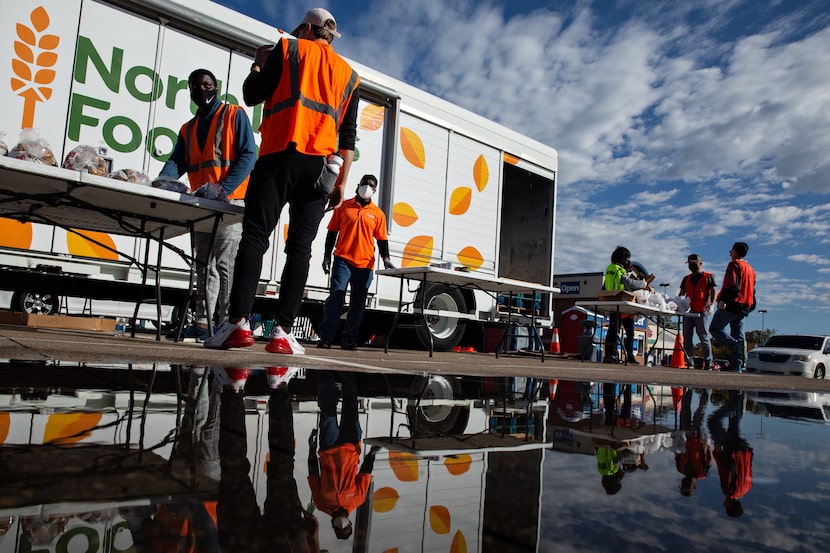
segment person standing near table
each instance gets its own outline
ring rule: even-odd
[[[375,252],[374,241],[377,241],[384,268],[395,268],[390,259],[385,214],[371,199],[379,186],[375,175],[364,175],[357,187],[355,198],[346,201],[335,210],[328,226],[323,263],[324,273],[331,274],[330,293],[324,305],[324,319],[320,326],[317,348],[330,349],[339,325],[347,287],[351,287],[350,300],[345,329],[341,341],[341,348],[347,350],[357,350],[357,339],[363,317],[368,289],[372,281],[375,262]],[[335,257],[332,262],[332,250]]]
[[[743,328],[743,321],[748,314],[755,309],[756,304],[755,287],[755,271],[744,259],[748,252],[749,246],[744,242],[735,242],[729,252],[731,260],[727,266],[721,290],[716,298],[718,308],[713,317],[709,330],[713,338],[730,351],[730,369],[744,372],[745,366],[746,349]],[[730,334],[723,331],[728,324],[730,328]]]
[[[288,354],[304,354],[304,349],[290,331],[300,310],[311,258],[311,245],[327,205],[332,209],[340,205],[354,153],[358,97],[356,93],[360,80],[356,72],[333,49],[330,42],[339,35],[334,17],[325,9],[315,8],[307,12],[302,22],[292,33],[296,38],[281,38],[275,46],[267,45],[259,48],[243,89],[244,102],[251,107],[264,101],[263,118],[260,128],[262,141],[247,193],[242,237],[237,258],[229,311],[230,318],[204,346],[212,348],[247,347],[254,343],[249,321],[262,266],[262,259],[269,246],[269,237],[275,228],[284,205],[289,204],[290,221],[285,247],[286,259],[281,279],[275,317],[277,322],[265,349],[270,352]],[[327,165],[327,158],[338,152],[344,159],[338,179],[330,191],[321,190],[317,185]]]
[[[178,178],[187,172],[191,192],[196,192],[203,184],[212,183],[220,186],[231,203],[242,206],[251,170],[256,160],[256,146],[250,121],[244,110],[238,106],[218,100],[218,82],[213,73],[206,69],[195,69],[188,78],[190,98],[197,107],[196,115],[182,126],[172,153],[158,176]],[[184,337],[206,339],[209,333],[208,325],[219,325],[227,318],[230,293],[237,250],[242,231],[242,222],[219,227],[213,243],[209,232],[194,232],[194,246],[196,258],[197,289],[196,298],[196,323],[184,331]],[[207,321],[208,305],[214,320]]]
[[[714,304],[716,285],[714,277],[711,273],[702,270],[703,260],[698,254],[690,254],[687,259],[690,274],[684,276],[680,285],[679,296],[689,297],[690,303],[689,312],[699,315],[695,317],[684,317],[682,330],[684,351],[688,365],[694,367],[694,356],[693,331],[695,331],[700,342],[704,361],[704,370],[710,370],[713,361],[708,330],[708,318]]]
[[[619,246],[612,252],[611,262],[606,268],[604,276],[604,290],[631,291],[650,288],[649,284],[655,279],[654,275],[649,275],[644,279],[637,279],[630,275],[631,267],[631,252],[623,246]],[[631,364],[638,364],[633,350],[634,334],[634,321],[633,316],[616,313],[611,313],[605,340],[605,349],[603,359],[603,363],[621,363],[617,350],[619,339],[618,335],[620,326],[624,328],[626,335],[624,346],[627,362]]]

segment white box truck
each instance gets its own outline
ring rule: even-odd
[[[181,124],[193,116],[185,79],[194,68],[204,67],[216,74],[226,101],[238,103],[256,46],[277,40],[280,30],[205,0],[0,0],[0,48],[9,58],[0,67],[0,92],[4,108],[0,113],[0,129],[9,148],[15,144],[21,129],[36,128],[60,162],[78,144],[106,148],[115,169],[137,169],[154,178],[171,152]],[[551,286],[553,272],[557,150],[360,64],[352,63],[361,76],[358,140],[351,175],[376,174],[380,180],[379,206],[388,214],[392,260],[399,268],[439,264],[466,267],[475,272]],[[55,227],[0,218],[0,267],[33,269],[42,266],[87,278],[139,282],[139,271],[114,250],[136,256],[145,250],[141,239],[99,234],[91,238],[113,247],[107,250]],[[493,321],[497,319],[496,298],[477,292],[453,290],[433,285],[422,291],[409,291],[409,299],[424,292],[427,306],[434,305],[456,316],[429,318],[436,349],[448,349],[459,343],[471,321]],[[5,285],[0,307],[54,310],[62,291],[43,283],[37,290],[23,284]],[[319,317],[329,280],[320,267],[327,215],[314,245],[303,313],[312,318]],[[259,296],[278,295],[287,218],[287,208],[271,240],[262,271]],[[375,279],[368,302],[367,333],[398,307],[398,280],[383,277]],[[188,283],[185,261],[165,249],[161,275],[164,286],[184,289]],[[542,326],[551,322],[551,298],[547,294],[532,300]],[[256,133],[261,119],[261,105],[246,109]],[[84,307],[95,315],[112,306],[101,302]],[[190,247],[183,236],[172,240],[183,248]],[[420,342],[428,344],[428,336],[421,333]],[[292,22],[278,22],[291,29]]]

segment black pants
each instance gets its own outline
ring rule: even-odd
[[[269,237],[276,227],[283,207],[289,203],[289,226],[285,249],[286,259],[280,283],[276,322],[289,332],[299,312],[308,275],[312,244],[325,211],[327,197],[314,190],[314,185],[323,170],[325,157],[304,155],[292,148],[285,151],[266,155],[258,159],[251,175],[246,194],[242,236],[236,260],[229,309],[229,318],[247,317],[251,313],[262,268],[262,259],[269,246]]]
[[[610,322],[607,329],[605,341],[605,359],[613,356],[617,356],[617,347],[619,339],[619,329],[621,325],[625,332],[624,347],[627,357],[629,361],[633,360],[635,355],[633,350],[634,336],[634,321],[633,317],[624,317],[616,312],[609,315]]]

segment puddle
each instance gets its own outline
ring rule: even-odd
[[[817,393],[695,389],[604,383],[403,374],[335,373],[297,368],[217,369],[146,364],[94,366],[60,363],[24,364],[0,363],[0,533],[0,551],[163,551],[189,540],[195,551],[250,551],[265,546],[276,551],[301,551],[309,538],[328,551],[638,551],[822,551],[830,536],[821,514],[830,497],[827,462],[830,395]]]

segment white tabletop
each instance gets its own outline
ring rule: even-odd
[[[377,270],[376,275],[387,276],[405,279],[418,280],[423,282],[443,284],[459,288],[476,289],[496,293],[554,293],[560,290],[557,288],[536,283],[521,281],[478,273],[474,271],[469,272],[435,267],[424,266],[420,267],[413,267]]]
[[[660,316],[676,316],[696,318],[700,315],[696,313],[680,312],[666,310],[662,310],[654,306],[628,301],[624,301],[598,300],[584,300],[575,302],[576,306],[593,308],[598,311],[609,313],[634,314]]]
[[[191,224],[195,230],[210,232],[217,214],[222,214],[222,225],[241,221],[245,208],[229,204],[146,186],[6,157],[0,157],[0,216],[29,221],[116,234],[139,236],[164,231],[166,238],[186,233]]]

